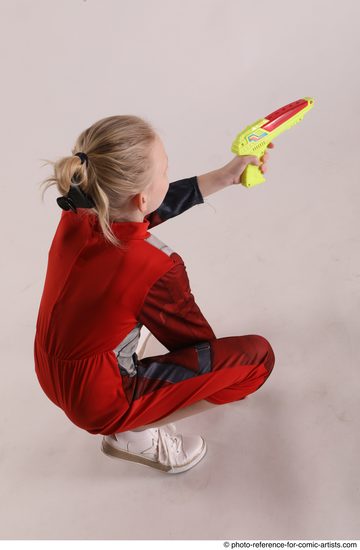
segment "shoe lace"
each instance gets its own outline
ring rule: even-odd
[[[182,444],[182,435],[172,435],[164,430],[156,428],[155,430],[158,435],[158,455],[160,460],[164,463],[171,464],[171,450],[175,449],[176,454],[179,454]],[[156,442],[153,438],[153,444]]]

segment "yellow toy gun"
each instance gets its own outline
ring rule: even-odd
[[[236,137],[232,144],[231,151],[238,155],[253,155],[259,158],[262,157],[269,143],[273,141],[279,134],[301,121],[305,114],[313,107],[314,99],[310,97],[305,97],[288,104],[247,127],[240,133]],[[246,187],[251,187],[266,181],[259,167],[255,165],[249,164],[241,175],[240,183]]]

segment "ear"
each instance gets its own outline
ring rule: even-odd
[[[146,210],[147,206],[147,198],[145,193],[144,192],[140,192],[131,199],[133,207],[140,210],[141,212]]]

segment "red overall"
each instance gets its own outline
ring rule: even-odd
[[[127,246],[125,251],[105,241],[96,216],[91,210],[63,211],[49,251],[46,276],[38,314],[34,344],[35,371],[39,382],[47,397],[64,412],[71,422],[92,434],[109,434],[129,430],[160,420],[178,409],[203,399],[217,405],[242,399],[262,386],[273,369],[275,357],[269,342],[260,335],[232,336],[217,338],[195,302],[182,258],[147,230],[204,201],[195,176],[171,183],[162,205],[142,222],[111,222],[113,233]],[[146,326],[155,337],[170,351],[166,354],[138,359],[136,350],[142,324]]]

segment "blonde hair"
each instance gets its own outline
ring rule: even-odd
[[[117,239],[110,227],[111,221],[119,217],[119,213],[127,207],[131,198],[145,189],[149,185],[152,166],[150,154],[150,149],[157,136],[156,130],[147,120],[131,115],[119,115],[104,118],[96,122],[80,134],[72,151],[72,156],[63,157],[54,162],[43,159],[48,164],[53,165],[54,173],[43,181],[39,186],[46,185],[42,195],[42,201],[45,192],[51,185],[56,185],[58,190],[62,195],[66,195],[70,189],[71,179],[75,183],[79,184],[81,189],[92,198],[96,206],[86,211],[97,215],[101,229],[106,240],[119,247],[124,248],[121,241]],[[88,157],[88,166],[75,154],[77,152],[84,152]]]

